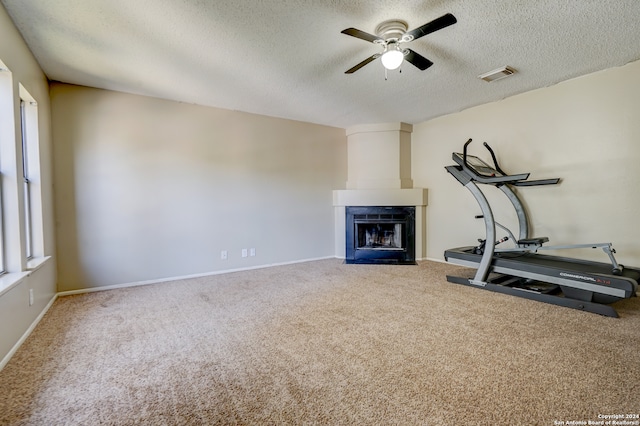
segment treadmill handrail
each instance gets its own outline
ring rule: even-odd
[[[551,178],[549,179],[543,179],[528,181],[521,181],[512,183],[515,186],[536,186],[547,185],[558,184],[561,178]],[[502,170],[498,162],[495,154],[493,150],[487,142],[483,142],[483,144],[490,153],[494,164],[497,171],[504,175],[508,174]]]
[[[493,150],[487,142],[483,142],[483,144],[488,151],[489,151],[492,158],[492,160],[497,171],[504,175],[507,175],[500,167],[498,163],[497,159]]]
[[[552,185],[557,184],[560,182],[560,178],[551,178],[549,179],[544,179],[528,181],[521,181],[513,183],[514,186],[531,186]]]
[[[468,138],[470,139],[464,144],[462,157],[462,161],[459,161],[459,154],[453,153],[452,157],[454,161],[460,164],[464,172],[470,176],[475,181],[486,184],[492,184],[496,185],[504,183],[510,183],[514,184],[519,181],[523,181],[528,179],[530,173],[525,173],[513,175],[507,175],[499,170],[495,170],[504,176],[487,176],[477,173],[469,164],[467,160],[467,146],[472,142],[472,138]]]

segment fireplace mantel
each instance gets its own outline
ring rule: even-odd
[[[346,190],[333,190],[333,206],[427,206],[427,190],[423,188],[411,188],[409,189],[368,189]]]

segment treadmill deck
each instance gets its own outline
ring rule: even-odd
[[[612,264],[570,258],[544,255],[527,252],[498,252],[493,255],[490,271],[562,285],[605,294],[621,298],[628,298],[634,296],[640,279],[640,270],[624,267],[621,275],[612,275]],[[445,259],[449,262],[471,267],[477,267],[483,255],[473,253],[473,247],[461,247],[445,250]]]

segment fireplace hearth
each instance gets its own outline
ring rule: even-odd
[[[370,264],[374,263],[393,264],[415,264],[415,207],[359,206],[346,206],[345,228],[346,232],[346,263],[352,264],[361,263]]]

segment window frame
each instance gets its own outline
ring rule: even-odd
[[[28,128],[27,104],[27,100],[20,98],[20,116],[22,163],[23,193],[24,241],[24,250],[27,261],[34,258],[33,248],[33,226],[32,203],[32,191],[29,170],[29,144],[30,142]]]
[[[13,107],[13,81],[12,74],[8,67],[0,59],[0,276],[7,274],[9,270],[7,256],[7,234],[6,230],[7,216],[7,209],[9,205],[5,197],[7,193],[4,186],[10,183],[5,177],[7,172],[10,168],[7,164],[12,156],[12,149],[6,149],[11,147],[13,138],[13,131],[12,127],[14,122]]]
[[[17,143],[21,143],[21,149],[16,146],[16,155],[22,155],[22,177],[23,181],[21,190],[23,199],[20,207],[23,224],[20,237],[22,263],[25,262],[23,267],[30,270],[37,267],[45,260],[44,234],[43,197],[41,179],[42,175],[40,157],[40,140],[38,103],[22,84],[18,83],[19,98],[22,102],[16,118],[21,123],[18,130],[22,134],[17,136]],[[21,179],[19,169],[16,174],[16,179]],[[20,162],[16,166],[20,169]]]

